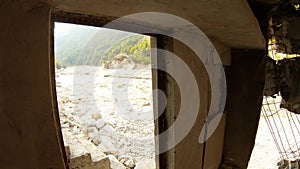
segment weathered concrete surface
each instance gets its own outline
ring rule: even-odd
[[[63,169],[67,161],[63,154],[64,150],[57,122],[57,106],[55,102],[53,58],[50,54],[52,49],[51,38],[50,13],[51,7],[58,11],[63,11],[101,16],[114,16],[119,17],[137,12],[153,11],[164,12],[177,15],[190,21],[201,28],[204,32],[229,48],[264,48],[264,41],[256,20],[245,0],[232,0],[222,1],[218,0],[202,1],[160,0],[156,1],[130,0],[119,1],[103,0],[76,1],[72,0],[21,0],[17,1],[3,0],[0,3],[0,17],[1,21],[0,34],[1,55],[0,68],[0,131],[1,135],[0,150],[1,168],[8,169],[42,169],[46,168]],[[199,77],[197,81],[204,93],[201,97],[201,107],[197,123],[186,138],[177,146],[176,169],[187,168],[184,164],[188,164],[189,168],[198,168],[202,166],[201,162],[203,146],[197,143],[200,130],[203,125],[203,121],[206,116],[208,104],[207,100],[209,92],[207,81],[203,77]],[[229,124],[227,137],[233,151],[233,156],[239,159],[244,167],[251,150],[255,132],[256,118],[244,119],[246,123],[242,123],[237,120],[241,115],[236,113],[238,108],[229,109]],[[190,58],[192,54],[183,49],[180,53],[189,55],[184,56],[196,74],[202,75],[204,70],[200,63]],[[257,93],[252,93],[248,84],[249,91],[237,87],[238,92],[249,93],[255,97]],[[245,113],[251,115],[250,106],[254,106],[254,112],[258,112],[256,105],[253,101]],[[236,73],[248,68],[247,62],[246,66],[236,70]],[[247,148],[240,144],[246,141]],[[239,77],[247,82],[242,75],[233,78]],[[245,126],[235,132],[239,126]],[[169,25],[176,21],[169,21]],[[248,71],[247,78],[251,77]],[[225,146],[224,150],[229,148]]]
[[[225,110],[227,114],[223,154],[223,163],[228,163],[236,168],[242,169],[246,168],[254,145],[260,114],[264,77],[263,79],[264,70],[258,71],[263,62],[264,51],[232,50],[232,64],[226,71],[228,89],[227,96],[227,101]]]
[[[202,168],[203,163],[202,159],[204,155],[203,152],[205,148],[203,144],[198,144],[198,138],[202,128],[203,128],[204,122],[207,116],[208,104],[209,86],[208,77],[203,64],[197,56],[186,46],[178,41],[174,41],[174,53],[182,59],[190,67],[192,72],[194,73],[194,77],[198,85],[200,101],[199,105],[200,105],[197,117],[194,124],[189,132],[186,136],[175,148],[175,169],[189,168],[190,169],[197,169]],[[183,113],[186,116],[191,116],[191,112],[183,110],[182,112],[179,112],[181,108],[182,104],[180,99],[182,91],[177,87],[175,89],[175,111],[174,118],[179,116],[179,113]],[[174,72],[179,75],[181,70],[177,67],[174,67]],[[177,125],[175,129],[178,133],[182,128],[186,127]],[[187,79],[186,85],[190,85],[192,81]],[[196,105],[196,100],[191,100],[192,105]],[[195,91],[191,89],[193,95]]]
[[[225,127],[225,116],[223,116],[219,126],[215,132],[204,144],[200,144],[198,141],[199,136],[203,127],[208,114],[210,102],[210,90],[218,90],[217,88],[211,89],[211,85],[209,79],[205,66],[212,66],[217,72],[222,65],[212,59],[212,54],[209,49],[209,46],[199,46],[199,48],[204,47],[203,51],[206,58],[203,64],[193,51],[183,44],[175,40],[173,43],[174,45],[174,53],[184,61],[192,71],[198,86],[200,101],[199,111],[195,120],[195,122],[187,135],[175,148],[175,164],[174,168],[179,169],[183,168],[196,169],[202,168],[205,169],[217,169],[221,162],[223,149],[223,142]],[[175,114],[173,115],[175,118],[179,116],[179,113],[183,113],[186,117],[191,115],[189,110],[184,110],[179,112],[182,106],[182,100],[180,100],[183,91],[180,91],[176,84],[174,88],[175,98]],[[183,71],[183,70],[177,67],[173,67],[174,73],[178,76],[186,76],[186,74],[179,73]],[[228,50],[224,47],[218,47],[219,51],[220,57],[223,58],[222,55],[227,55],[227,52],[220,52]],[[175,132],[179,133],[184,126],[176,125]],[[193,105],[197,105],[196,100],[190,99],[189,102]],[[193,89],[190,89],[190,96],[197,94]],[[185,85],[190,84],[192,80],[188,79],[185,83]],[[230,64],[230,59],[226,61]],[[219,110],[212,110],[215,112]]]
[[[149,0],[145,1],[141,0],[125,0],[121,1],[101,0],[78,1],[70,0],[60,1],[62,0],[50,0],[50,2],[58,11],[62,11],[80,13],[101,16],[105,15],[119,17],[139,12],[162,12],[172,14],[184,18],[188,20],[197,26],[209,36],[213,36],[221,42],[230,47],[235,48],[247,48],[264,49],[264,39],[261,33],[258,23],[251,10],[246,0],[226,0],[222,1],[218,0],[211,0],[207,1],[205,0],[197,1],[191,0],[187,1],[177,0],[161,0],[153,1]],[[177,20],[171,20],[168,22],[163,22],[158,26],[172,27]]]
[[[253,0],[256,2],[262,2],[263,3],[276,5],[277,4],[281,1],[279,0]],[[288,2],[293,3],[297,3],[300,1],[296,0],[291,0]]]
[[[50,7],[46,5],[29,3],[21,4],[15,1],[1,1],[0,6],[0,16],[1,24],[0,33],[1,54],[0,67],[0,131],[1,135],[0,146],[1,169],[17,169],[65,168],[61,147],[56,128],[55,121],[53,101],[55,100],[52,90],[53,84],[50,74],[52,59],[50,63],[50,22],[49,17]]]
[[[220,163],[221,165],[223,150],[223,146],[226,122],[226,116],[225,112],[222,116],[221,120],[213,135],[210,137],[206,143],[206,149],[205,154],[204,165],[203,169],[215,169],[219,168]]]

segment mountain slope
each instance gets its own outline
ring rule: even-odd
[[[148,36],[141,35],[135,34],[121,41],[110,48],[105,54],[105,58],[103,58],[102,62],[105,62],[111,59],[115,56],[121,53],[123,53],[129,55],[136,63],[149,64],[150,62],[150,37]]]
[[[93,65],[97,66],[102,62],[106,61],[110,59],[116,55],[121,53],[125,53],[131,56],[136,61],[142,63],[150,63],[150,56],[145,57],[149,54],[150,39],[145,38],[146,36],[131,33],[127,32],[101,28],[87,26],[56,23],[57,27],[55,29],[55,56],[56,64],[63,67],[81,65]],[[65,26],[69,29],[63,30]]]

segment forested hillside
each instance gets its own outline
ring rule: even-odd
[[[68,25],[69,30],[61,31],[60,32],[61,26],[57,26],[55,29],[55,61],[57,67],[65,67],[79,65],[92,65],[97,66],[108,61],[120,53],[124,53],[132,57],[134,61],[138,63],[142,63],[146,64],[150,63],[150,41],[149,37],[130,33],[126,32],[100,28],[84,26],[76,25]]]
[[[136,63],[149,64],[150,62],[150,38],[149,36],[137,35],[133,35],[121,41],[106,51],[105,56],[102,61],[103,62],[105,62],[109,60],[115,56],[121,53],[124,53],[131,57]]]

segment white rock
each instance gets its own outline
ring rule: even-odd
[[[65,144],[70,146],[73,155],[83,155],[86,153],[91,153],[93,160],[97,157],[97,161],[106,156],[107,153],[100,155],[100,152],[111,152],[123,164],[131,165],[132,161],[127,161],[131,159],[136,162],[154,155],[154,138],[153,138],[154,125],[152,121],[154,115],[145,112],[151,111],[152,103],[151,96],[147,91],[151,91],[151,69],[146,70],[135,70],[117,71],[121,74],[116,74],[116,70],[98,70],[93,79],[84,73],[88,72],[92,72],[100,67],[85,66],[77,67],[75,72],[75,67],[63,69],[60,70],[60,76],[56,78],[59,83],[57,87],[58,97],[58,101],[60,105],[60,114],[66,114],[68,119],[74,117],[73,121],[81,125],[79,128],[69,128],[68,123],[66,124],[67,131],[63,130]],[[148,161],[139,163],[140,169],[152,169],[147,166]],[[86,84],[92,84],[96,84],[94,90],[90,90],[86,88]],[[121,107],[113,103],[113,98],[117,98],[119,103],[123,103]],[[120,153],[123,153],[131,158],[121,158]],[[151,141],[139,141],[138,138],[146,138]],[[74,83],[73,76],[74,72],[76,75],[76,83]],[[124,98],[128,98],[131,102],[126,103]],[[124,165],[121,169],[125,168],[129,169],[129,167]],[[135,121],[129,121],[130,118],[138,120]],[[148,123],[144,122],[146,119],[151,121]],[[110,76],[103,79],[104,75]],[[62,117],[62,122],[67,121]],[[114,88],[111,87],[114,82]],[[153,165],[155,169],[155,161]]]
[[[93,115],[92,113],[92,118],[96,120],[103,118],[101,117],[103,116],[99,113],[94,113]]]
[[[92,142],[96,145],[97,145],[101,144],[101,140],[97,138],[93,139],[92,138]]]
[[[128,160],[124,163],[126,167],[133,168],[135,165],[135,163],[133,159],[130,159]]]
[[[97,128],[92,126],[88,126],[87,131],[89,133],[94,133],[98,131],[98,129]]]
[[[94,128],[90,128],[88,134],[88,135],[90,138],[91,139],[92,139],[94,143],[98,145],[98,143],[99,145],[101,141],[100,140],[100,135],[97,128],[93,127]],[[91,131],[93,132],[90,132]]]
[[[116,152],[117,150],[117,148],[112,142],[113,139],[109,137],[105,136],[101,136],[101,142],[100,146],[106,149],[107,150],[111,151],[112,152]]]
[[[74,126],[73,129],[72,129],[74,134],[79,134],[80,133],[80,129],[76,126]]]
[[[95,124],[96,120],[87,118],[86,121],[87,119],[87,127],[95,127],[96,125]]]
[[[146,160],[142,160],[137,162],[135,168],[133,169],[154,169],[156,168],[156,164],[154,159],[148,159]]]
[[[99,129],[103,128],[106,124],[106,122],[104,120],[100,119],[98,119],[95,123],[96,127]]]
[[[111,168],[114,169],[126,169],[126,167],[121,163],[112,155],[108,155],[108,156],[110,160]]]
[[[115,133],[116,132],[114,128],[109,125],[105,125],[102,129],[103,130],[107,133]]]

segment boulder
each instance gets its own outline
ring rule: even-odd
[[[126,169],[126,167],[121,163],[112,155],[108,155],[110,161],[110,165],[112,169]]]
[[[135,167],[135,163],[133,159],[128,159],[130,160],[125,161],[124,165],[129,168],[131,168]]]
[[[117,69],[121,68],[128,69],[133,69],[137,66],[136,65],[132,58],[131,59],[128,55],[124,54],[119,54],[114,57],[113,57],[111,61],[108,61],[108,62],[104,64],[104,68],[107,69]]]
[[[98,129],[99,130],[105,126],[106,124],[106,122],[104,120],[100,119],[98,119],[95,123],[95,124]]]
[[[94,113],[93,115],[92,113],[92,118],[96,120],[103,118],[101,117],[103,116],[99,113]]]

